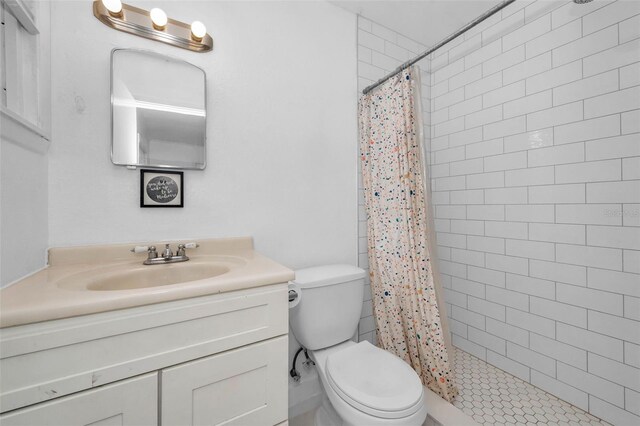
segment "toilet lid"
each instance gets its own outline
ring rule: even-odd
[[[406,363],[401,359],[386,351],[376,347],[365,341],[344,349],[329,356],[326,361],[327,377],[332,388],[349,404],[362,411],[379,417],[392,418],[404,417],[412,414],[418,410],[421,406],[423,395],[423,388],[417,373]]]

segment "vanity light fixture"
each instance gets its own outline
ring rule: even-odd
[[[158,8],[152,8],[149,13],[154,28],[161,31],[165,29],[168,21],[168,18],[166,14],[162,9]]]
[[[205,25],[199,21],[194,21],[191,25],[167,17],[167,15],[162,9],[154,8],[149,11],[125,4],[118,0],[94,0],[93,5],[93,12],[95,17],[106,25],[114,29],[154,40],[197,52],[206,52],[213,49],[213,39],[207,34]]]
[[[107,10],[111,16],[116,17],[121,17],[123,16],[122,9],[122,4],[120,0],[101,0],[103,5]]]
[[[191,37],[196,41],[200,42],[205,37],[206,33],[206,27],[202,22],[198,21],[194,21],[191,25]]]

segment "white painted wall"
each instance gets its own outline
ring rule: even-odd
[[[1,138],[0,143],[0,258],[0,282],[3,287],[45,266],[45,255],[48,244],[47,195],[47,176],[48,168],[46,150],[48,145],[43,139],[33,144],[25,144],[15,139]]]
[[[437,52],[432,56],[432,147],[431,170],[440,256],[454,345],[614,424],[640,424],[640,175],[640,1],[595,1],[581,6],[568,1],[518,1]]]
[[[257,250],[294,269],[329,262],[357,262],[356,162],[357,158],[355,16],[326,2],[132,2],[141,8],[162,7],[170,17],[186,21],[198,19],[205,23],[214,40],[214,51],[202,55],[112,30],[93,17],[89,2],[62,1],[52,4],[53,145],[50,152],[49,185],[50,246],[63,246],[168,239],[191,239],[246,235],[254,236]],[[111,49],[117,47],[144,48],[183,59],[205,69],[208,83],[207,170],[185,172],[185,207],[181,209],[140,209],[139,204],[139,172],[110,164],[109,66]]]

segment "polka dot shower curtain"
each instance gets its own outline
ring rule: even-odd
[[[457,394],[443,327],[446,316],[440,311],[436,293],[437,272],[434,268],[436,259],[429,257],[435,248],[430,207],[427,198],[429,194],[423,156],[419,69],[413,66],[395,76],[361,98],[359,119],[361,163],[367,216],[368,254],[378,345],[403,359],[415,369],[427,387],[449,401]]]

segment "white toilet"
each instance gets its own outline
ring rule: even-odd
[[[422,385],[417,373],[401,359],[367,342],[356,343],[350,340],[355,334],[362,310],[365,270],[349,265],[329,265],[304,269],[296,271],[296,278],[293,282],[300,290],[300,302],[290,310],[290,325],[297,340],[309,353],[316,365],[326,396],[322,406],[316,414],[316,426],[343,425],[363,426],[390,425],[422,426],[427,414]]]

